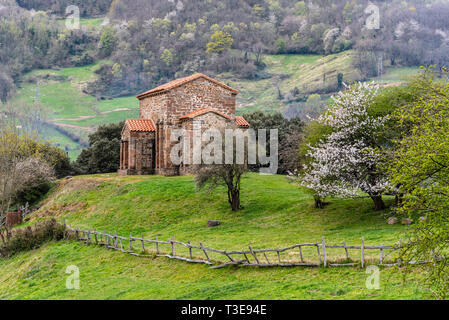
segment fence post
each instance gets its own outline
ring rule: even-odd
[[[67,227],[66,223],[66,219],[64,217],[64,226],[63,237],[64,241],[66,238],[66,234],[67,230],[66,232]]]
[[[95,243],[98,244],[98,240],[96,228],[95,227],[94,232]]]
[[[270,262],[265,252],[264,251],[264,256],[268,264],[270,264]]]
[[[175,255],[175,248],[174,241],[175,237],[173,235],[171,239],[170,243],[171,241],[172,253],[173,258]]]
[[[365,262],[364,259],[364,237],[362,237],[361,242],[361,265],[363,269],[364,267]]]
[[[302,263],[304,263],[303,255],[302,250],[301,244],[299,247],[299,251],[301,262]]]
[[[381,243],[380,254],[380,265],[384,264],[383,263],[383,243]]]
[[[132,238],[132,234],[130,232],[129,241],[129,251],[132,252],[132,240],[133,242]]]
[[[317,248],[317,252],[319,260],[319,264],[320,266],[322,262],[321,260],[321,256],[319,246],[317,241],[316,244],[315,244]]]
[[[323,235],[322,240],[322,247],[323,255],[324,267],[327,267],[327,262],[326,249],[325,242],[325,238]]]
[[[156,248],[156,252],[159,256],[159,249],[158,240],[158,236],[156,236],[156,244],[155,242]]]
[[[249,265],[250,263],[251,265],[250,261],[247,256],[246,253],[243,253],[243,254],[245,258]]]
[[[114,240],[115,242],[115,249],[118,249],[118,239],[117,232],[115,232]]]
[[[279,263],[281,263],[280,255],[279,248],[277,250],[277,254]]]
[[[189,247],[188,245],[189,252],[189,256],[192,261],[193,258],[192,253],[192,249],[190,245],[191,243],[189,239],[188,243]]]
[[[207,252],[204,247],[201,241],[200,244],[200,245],[208,261],[210,261],[210,259],[207,253]]]
[[[144,240],[144,234],[142,234],[142,238],[141,243],[142,247],[142,251],[145,252],[145,247],[144,242],[143,238]]]
[[[346,242],[342,243],[344,244],[344,247],[346,255],[347,260],[349,261],[350,259],[348,248],[346,246]]]
[[[255,252],[253,250],[251,246],[249,246],[249,249],[251,253],[255,259],[258,265],[259,263],[260,265],[260,263],[257,257]]]
[[[90,231],[89,229],[87,233],[86,244],[89,245],[90,243]]]
[[[234,262],[234,259],[225,251],[224,250],[224,255],[226,255],[228,259],[232,262]]]

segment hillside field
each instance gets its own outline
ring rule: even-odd
[[[331,199],[330,204],[323,210],[314,209],[312,197],[304,190],[288,182],[285,177],[250,174],[242,181],[242,211],[235,213],[230,210],[224,190],[220,188],[212,193],[195,190],[193,177],[170,177],[150,176],[118,177],[114,174],[75,177],[58,183],[43,202],[41,208],[32,215],[30,223],[52,216],[74,227],[105,230],[126,236],[130,234],[167,240],[174,235],[176,239],[219,249],[247,249],[249,244],[255,249],[286,246],[299,243],[320,241],[324,235],[328,244],[360,245],[362,235],[368,245],[393,244],[405,236],[406,226],[385,224],[389,211],[373,212],[371,201],[367,199],[345,200]],[[420,267],[413,267],[404,281],[402,272],[396,267],[381,268],[381,290],[370,290],[364,285],[368,276],[362,268],[275,268],[231,267],[213,270],[204,265],[196,265],[154,256],[153,252],[143,257],[137,257],[95,246],[74,242],[49,243],[35,251],[18,254],[10,259],[0,261],[0,298],[5,299],[395,299],[422,299],[431,298],[430,292],[422,285],[423,271]],[[80,268],[80,290],[66,290],[65,285],[66,277],[65,270],[71,264]],[[340,260],[344,253],[334,249],[328,253],[331,260]],[[221,226],[209,229],[205,224],[212,219],[221,220]],[[316,252],[305,252],[305,260],[316,259]],[[369,253],[368,260],[373,261],[379,253]],[[289,254],[282,259],[298,258]],[[360,253],[350,251],[352,257]]]

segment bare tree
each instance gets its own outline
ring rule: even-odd
[[[228,201],[231,207],[232,211],[237,211],[241,209],[240,202],[241,178],[245,173],[249,171],[247,163],[248,150],[245,146],[243,153],[243,164],[237,160],[237,155],[236,140],[233,139],[231,142],[233,146],[232,150],[233,154],[233,157],[232,161],[224,161],[225,154],[227,150],[225,145],[223,143],[222,164],[202,165],[196,165],[196,175],[195,180],[197,188],[199,189],[207,187],[211,191],[220,186],[225,186],[227,189]],[[223,135],[224,130],[222,132]]]
[[[6,222],[6,217],[18,194],[22,191],[34,188],[48,182],[54,178],[54,173],[52,168],[43,160],[36,155],[32,147],[32,139],[28,136],[24,134],[19,134],[19,130],[15,125],[15,121],[1,114],[0,125],[0,236],[5,242],[5,234],[8,235],[9,231]]]
[[[226,186],[227,188],[228,201],[231,207],[232,211],[238,211],[240,208],[240,201],[241,179],[244,174],[248,171],[246,165],[232,164],[223,164],[221,165],[211,165],[199,167],[195,180],[198,188],[208,187],[210,191],[220,186]]]

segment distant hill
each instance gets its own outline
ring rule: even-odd
[[[446,65],[449,60],[449,2],[408,0],[373,1],[374,7],[367,1],[326,0],[306,1],[282,0],[237,0],[215,1],[185,0],[132,0],[73,1],[61,0],[8,0],[0,8],[0,100],[4,103],[13,103],[16,110],[30,110],[42,136],[65,149],[73,160],[87,143],[87,136],[98,125],[137,116],[136,94],[170,80],[197,72],[203,72],[219,79],[241,90],[238,113],[259,110],[266,112],[280,112],[288,117],[299,116],[304,119],[322,110],[333,93],[341,88],[343,82],[358,80],[374,80],[395,85],[421,65]],[[65,17],[68,4],[78,6],[81,19],[79,29],[67,29]],[[369,17],[376,17],[376,7],[380,15],[380,28],[371,28]]]

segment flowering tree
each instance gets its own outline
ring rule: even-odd
[[[318,124],[330,127],[330,133],[323,138],[315,145],[309,145],[306,156],[308,160],[304,168],[304,172],[300,180],[300,184],[314,191],[317,199],[323,199],[328,196],[353,197],[360,196],[361,191],[368,194],[373,201],[376,210],[386,209],[381,195],[389,188],[389,182],[380,168],[382,157],[381,147],[377,137],[380,130],[384,125],[385,119],[370,116],[367,111],[372,103],[378,89],[368,84],[359,83],[348,87],[346,91],[341,92],[333,98],[333,103],[329,110],[318,118]]]

